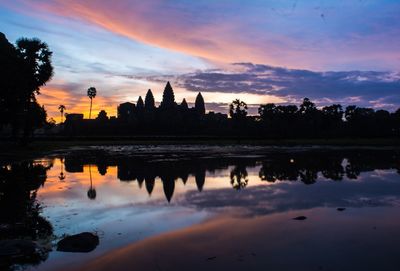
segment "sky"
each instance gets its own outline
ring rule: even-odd
[[[83,112],[87,118],[89,109],[89,99],[86,95],[87,88],[95,86],[98,94],[94,100],[92,115],[96,115],[103,108],[111,115],[116,115],[117,104],[128,101],[135,102],[151,88],[157,102],[161,101],[163,89],[167,81],[171,81],[178,104],[185,98],[191,104],[201,90],[208,111],[227,112],[227,105],[234,99],[239,98],[249,104],[250,113],[256,113],[259,103],[299,103],[306,96],[320,106],[336,103],[394,110],[400,107],[400,0],[394,0],[219,0],[167,0],[120,0],[116,1],[100,0],[79,1],[75,0],[0,0],[0,29],[13,44],[19,37],[38,38],[47,43],[53,52],[54,77],[41,91],[39,102],[44,104],[50,116],[59,121],[58,105],[65,104],[67,113]]]

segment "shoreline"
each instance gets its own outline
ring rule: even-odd
[[[13,141],[1,140],[0,147],[0,158],[5,160],[14,159],[18,160],[23,159],[30,159],[45,155],[55,151],[69,149],[75,147],[104,146],[119,146],[136,145],[140,146],[175,145],[180,146],[184,145],[213,146],[230,146],[235,145],[240,146],[287,147],[311,147],[315,146],[323,148],[326,147],[362,147],[385,148],[391,147],[396,148],[400,148],[400,138],[350,138],[328,139],[277,139],[241,138],[191,137],[172,137],[168,136],[162,137],[89,137],[71,138],[67,141],[66,138],[38,138],[26,146],[22,146]]]

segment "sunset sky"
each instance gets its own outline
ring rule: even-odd
[[[115,1],[103,0],[82,1],[72,0],[0,0],[0,29],[13,44],[19,37],[36,37],[46,42],[53,52],[54,77],[42,91],[38,101],[44,104],[50,116],[59,121],[58,104],[64,104],[69,112],[89,112],[89,100],[86,96],[86,89],[91,86],[97,87],[98,95],[94,100],[94,116],[101,109],[105,109],[109,115],[115,115],[117,104],[127,101],[136,102],[139,95],[144,96],[149,87],[153,91],[156,101],[160,101],[165,83],[169,80],[173,85],[177,102],[186,97],[189,103],[194,101],[197,92],[201,91],[205,99],[207,110],[226,112],[228,103],[237,97],[250,104],[253,113],[259,103],[297,103],[304,97],[309,97],[320,106],[333,103],[351,104],[393,110],[400,106],[400,0],[261,0],[257,1],[179,0],[162,1],[124,0]]]

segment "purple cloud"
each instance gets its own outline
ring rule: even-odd
[[[201,71],[181,75],[176,79],[179,86],[191,91],[215,92],[265,94],[282,97],[289,101],[298,102],[305,97],[315,100],[318,104],[323,105],[332,103],[355,104],[362,106],[383,107],[389,109],[394,109],[400,106],[400,73],[392,72],[370,71],[318,72],[296,69],[289,69],[258,64],[246,63],[236,63],[232,65],[232,70],[223,70]]]

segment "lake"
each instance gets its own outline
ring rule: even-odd
[[[400,234],[400,150],[391,148],[313,147],[295,147],[160,145],[156,146],[127,146],[79,147],[59,151],[29,161],[2,161],[0,175],[1,239],[33,239],[45,249],[40,259],[3,259],[2,267],[17,270],[281,270],[400,270],[399,254]],[[89,231],[99,236],[99,245],[90,253],[57,252],[57,242],[66,236]]]

